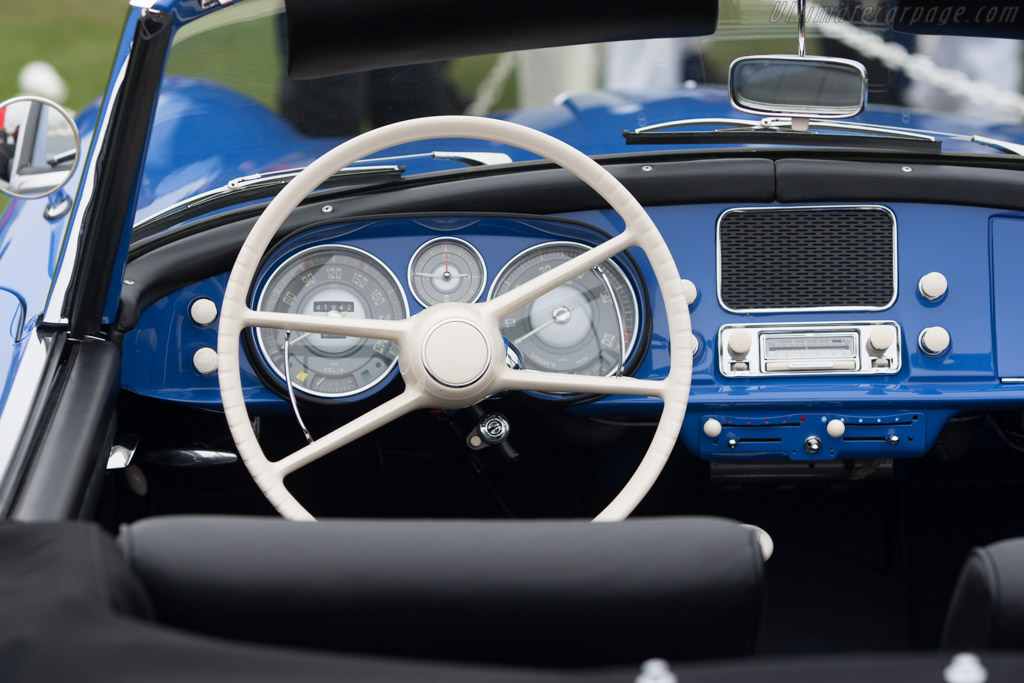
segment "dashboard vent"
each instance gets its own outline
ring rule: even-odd
[[[785,208],[730,209],[721,215],[718,226],[719,298],[724,308],[735,311],[754,311],[808,309],[831,310],[866,310],[887,308],[894,301],[896,293],[896,226],[893,214],[883,207]]]

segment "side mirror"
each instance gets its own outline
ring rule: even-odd
[[[742,57],[736,60],[730,65],[729,80],[730,103],[736,110],[754,114],[809,118],[848,118],[860,114],[866,104],[867,90],[867,77],[865,68],[859,62],[838,58],[765,55]]]
[[[23,95],[0,103],[0,192],[10,196],[29,199],[46,196],[60,189],[69,179],[77,166],[81,142],[79,132],[70,114],[57,104],[43,98]]]

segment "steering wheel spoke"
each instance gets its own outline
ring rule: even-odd
[[[496,319],[503,317],[521,308],[537,298],[577,276],[597,266],[635,244],[632,233],[628,231],[618,235],[554,268],[549,271],[482,305]]]
[[[412,328],[408,319],[396,320],[384,320],[368,318],[351,318],[317,315],[312,315],[246,310],[243,316],[243,324],[248,327],[255,327],[338,335],[372,339],[385,339],[401,343]]]
[[[506,369],[500,376],[499,385],[505,390],[546,392],[551,393],[573,393],[648,396],[663,397],[667,386],[664,380],[642,380],[629,377],[611,377],[510,369]]]
[[[412,411],[427,406],[424,397],[418,392],[408,390],[382,404],[282,459],[272,463],[271,469],[281,479],[328,454],[337,450]]]

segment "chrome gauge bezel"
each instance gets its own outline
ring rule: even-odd
[[[486,289],[487,277],[487,270],[485,261],[477,248],[465,239],[446,235],[430,239],[418,247],[410,259],[407,269],[407,279],[408,287],[414,299],[425,308],[435,305],[426,302],[418,294],[414,276],[414,266],[423,253],[436,243],[444,241],[457,243],[467,249],[476,261],[481,271],[480,283],[472,298],[465,301],[459,301],[459,303],[474,303],[478,301]]]
[[[284,257],[273,269],[262,274],[258,279],[259,287],[255,310],[262,310],[270,285],[281,271],[312,253],[328,250],[339,250],[348,252],[374,264],[386,276],[400,297],[401,309],[407,319],[410,315],[409,302],[402,284],[393,271],[380,259],[369,252],[349,245],[336,243],[323,243],[301,249]],[[398,363],[398,353],[395,358],[373,381],[352,391],[344,392],[321,392],[293,383],[292,385],[296,392],[309,396],[324,399],[341,399],[369,392],[393,375]],[[271,360],[271,355],[266,348],[256,326],[250,329],[251,338],[255,343],[261,364],[270,371],[286,391],[284,374]]]
[[[636,348],[638,339],[642,333],[644,323],[636,283],[628,276],[623,268],[612,257],[606,260],[603,264],[610,264],[615,273],[625,282],[633,305],[635,320],[635,327],[623,355],[622,362],[623,371],[629,364],[633,353]],[[508,271],[519,262],[537,251],[569,247],[587,251],[593,249],[593,246],[585,243],[566,240],[539,243],[521,251],[508,260],[498,272],[492,282],[487,294],[487,300],[493,299],[498,286],[502,281]],[[612,376],[616,374],[613,370],[604,376]],[[621,319],[621,309],[618,313]]]

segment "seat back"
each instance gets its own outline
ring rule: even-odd
[[[972,551],[961,572],[947,616],[941,644],[943,648],[960,650],[1003,649],[1024,649],[1024,538],[1003,541]]]
[[[634,663],[653,656],[673,659],[728,656],[748,653],[753,645],[761,608],[762,561],[755,534],[733,522],[712,518],[639,519],[609,525],[576,521],[329,521],[313,524],[263,518],[167,517],[149,519],[124,527],[119,540],[128,564],[149,591],[158,621],[193,631],[243,640],[391,655],[524,664],[562,665]]]

